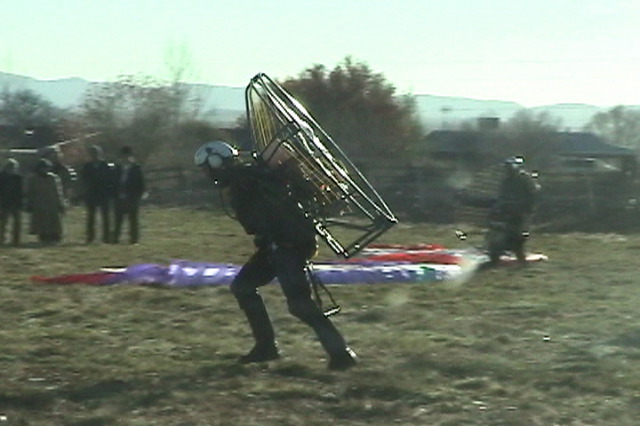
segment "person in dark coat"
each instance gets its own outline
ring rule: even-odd
[[[19,172],[19,164],[17,160],[9,158],[0,173],[0,243],[5,244],[6,226],[9,220],[12,220],[12,243],[15,247],[20,244],[22,221],[22,216],[24,189],[24,181],[23,177]]]
[[[525,245],[528,234],[528,219],[533,211],[539,187],[531,175],[522,167],[523,159],[519,157],[513,157],[504,160],[504,176],[502,180],[497,198],[491,208],[489,219],[490,231],[494,231],[494,235],[501,235],[498,241],[492,241],[491,232],[488,244],[492,264],[496,264],[503,251],[512,251],[520,263],[526,262]]]
[[[84,164],[81,172],[81,176],[83,187],[87,214],[86,231],[86,242],[89,243],[93,242],[95,238],[96,216],[97,212],[100,212],[102,224],[102,241],[108,244],[111,240],[110,227],[110,206],[113,196],[113,171],[111,166],[103,157],[102,150],[99,146],[95,145],[89,149],[90,161]]]
[[[62,185],[59,177],[51,172],[52,168],[51,162],[47,159],[41,158],[36,165],[35,173],[29,177],[27,184],[27,209],[31,214],[30,233],[38,236],[39,241],[45,243],[57,243],[61,241],[63,236],[63,216],[66,209],[66,200],[64,197]]]
[[[255,252],[244,265],[234,279],[230,287],[240,307],[244,311],[255,341],[254,347],[239,359],[240,363],[264,362],[276,359],[280,356],[275,337],[275,333],[266,308],[258,289],[277,278],[287,301],[289,312],[313,329],[329,358],[328,368],[332,370],[345,370],[357,364],[357,358],[333,323],[312,298],[307,265],[318,249],[314,222],[299,206],[299,201],[306,195],[296,193],[295,186],[280,169],[270,167],[259,161],[243,165],[238,159],[238,150],[223,142],[217,141],[205,144],[195,153],[195,164],[203,170],[218,188],[223,188],[228,191],[231,208],[246,233],[254,236]]]
[[[485,244],[490,260],[487,266],[494,266],[498,264],[501,256],[507,251],[512,252],[520,263],[526,263],[525,243],[528,236],[528,223],[536,202],[536,194],[540,188],[536,182],[533,175],[524,169],[522,157],[509,157],[502,162],[503,173],[497,193],[493,196],[479,196],[462,192],[457,195],[458,199],[466,205],[488,209],[488,228],[485,238]]]
[[[67,165],[63,162],[63,153],[59,146],[54,145],[43,148],[42,153],[42,158],[45,158],[51,162],[52,166],[51,172],[57,175],[60,179],[62,184],[65,197],[68,201],[74,200],[77,194],[74,193],[77,181],[77,174],[74,168]]]
[[[140,202],[145,192],[145,183],[144,176],[141,165],[136,162],[133,153],[132,148],[128,146],[124,146],[120,152],[120,160],[115,167],[114,177],[115,201],[115,224],[113,242],[118,244],[120,236],[123,222],[126,216],[129,226],[129,243],[136,244],[139,240],[139,210]]]

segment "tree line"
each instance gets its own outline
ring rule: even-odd
[[[186,70],[178,64],[172,68],[173,78],[166,82],[149,76],[131,75],[121,76],[114,81],[94,84],[87,90],[80,105],[72,110],[59,109],[46,99],[32,91],[5,87],[0,92],[0,148],[12,148],[30,143],[34,147],[97,132],[95,143],[101,144],[107,153],[113,152],[123,145],[133,146],[141,162],[152,159],[161,166],[187,165],[195,148],[203,141],[222,138],[241,144],[237,139],[246,134],[247,120],[239,120],[236,129],[220,129],[207,120],[201,97],[192,87],[180,81]],[[280,83],[303,103],[316,119],[350,157],[385,158],[410,158],[428,131],[419,121],[414,96],[399,93],[383,74],[373,70],[365,63],[347,57],[332,69],[316,64]],[[610,143],[640,151],[640,111],[625,106],[617,106],[593,116],[585,129],[601,136]],[[563,128],[560,120],[545,113],[536,114],[522,109],[505,123],[500,131],[508,134],[520,153],[534,155],[545,135]],[[472,126],[468,123],[462,125],[463,130]]]

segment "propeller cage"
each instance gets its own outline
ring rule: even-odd
[[[263,72],[252,78],[245,91],[247,117],[254,144],[254,149],[259,159],[271,167],[280,167],[293,162],[304,180],[311,184],[314,193],[311,202],[302,200],[298,203],[314,221],[317,233],[336,254],[348,258],[357,253],[397,223],[397,219],[381,197],[333,140],[294,97]]]

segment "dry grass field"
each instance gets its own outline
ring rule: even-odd
[[[340,374],[328,371],[321,347],[307,328],[290,316],[277,285],[263,289],[285,357],[271,364],[242,366],[234,361],[252,345],[249,330],[227,287],[176,289],[128,285],[106,286],[36,284],[31,276],[93,272],[102,267],[140,263],[167,263],[173,259],[240,263],[251,253],[251,242],[236,223],[223,215],[201,210],[145,207],[141,245],[83,244],[83,209],[75,206],[66,217],[67,236],[60,246],[40,247],[26,236],[22,248],[0,247],[0,425],[443,425],[640,425],[640,280],[638,274],[640,234],[533,234],[529,249],[547,254],[550,260],[523,267],[506,267],[474,273],[467,281],[453,283],[332,286],[332,292],[344,309],[334,320],[362,360],[356,368]],[[380,238],[383,243],[437,243],[460,248],[469,243],[456,240],[451,227],[402,223]],[[332,258],[323,246],[321,256]]]

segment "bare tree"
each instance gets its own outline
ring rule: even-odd
[[[539,163],[547,158],[550,146],[549,145],[553,140],[552,135],[558,131],[562,124],[561,119],[557,118],[546,112],[536,113],[530,110],[522,109],[506,122],[502,130],[506,137],[505,141],[507,146],[501,146],[497,148],[503,151],[502,156],[519,155],[525,157],[530,164],[539,167]]]
[[[81,116],[85,124],[89,129],[101,132],[101,141],[109,151],[123,144],[134,146],[138,156],[143,160],[171,137],[171,133],[180,122],[182,102],[177,98],[173,87],[159,82],[148,76],[123,76],[114,82],[96,84],[89,89],[81,105]]]
[[[183,43],[172,43],[165,52],[165,65],[168,75],[169,83],[175,103],[177,103],[177,110],[180,115],[179,121],[186,120],[195,120],[200,114],[204,101],[201,93],[198,92],[196,85],[190,84],[186,82],[195,79],[196,75],[195,65],[190,51],[187,45]]]
[[[125,144],[135,147],[137,155],[143,162],[150,154],[165,150],[170,152],[172,147],[163,147],[168,141],[175,144],[182,123],[197,121],[203,100],[191,84],[185,83],[185,79],[191,78],[194,68],[190,52],[184,44],[172,44],[165,53],[165,64],[169,80],[160,80],[146,75],[121,75],[116,81],[96,84],[88,90],[81,106],[81,119],[89,129],[101,132],[101,142],[109,152],[117,146]]]

